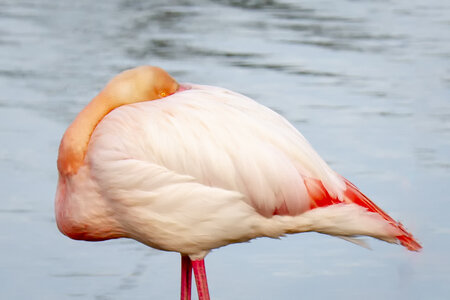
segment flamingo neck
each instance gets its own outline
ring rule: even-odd
[[[66,131],[62,139],[59,149],[58,161],[57,163],[60,174],[65,175],[71,175],[76,174],[79,169],[83,164],[90,138],[95,128],[105,115],[115,108],[108,104],[108,98],[103,91],[101,92],[81,111]]]

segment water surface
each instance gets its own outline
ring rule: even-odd
[[[402,248],[371,240],[372,252],[338,239],[316,234],[303,234],[277,240],[262,239],[245,244],[226,247],[213,252],[206,259],[212,299],[447,299],[450,292],[450,262],[447,257],[450,244],[449,197],[450,169],[450,5],[444,1],[210,1],[49,1],[2,0],[0,5],[0,178],[2,201],[0,212],[0,276],[1,299],[177,299],[179,291],[179,258],[177,254],[156,251],[129,240],[90,243],[71,240],[58,233],[53,214],[53,202],[57,176],[55,163],[59,141],[64,130],[79,111],[113,75],[127,68],[142,64],[160,65],[181,81],[223,86],[250,96],[280,113],[295,125],[334,169],[351,180],[394,217],[404,222],[423,244],[425,250],[421,254],[409,253]]]

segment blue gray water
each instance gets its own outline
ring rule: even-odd
[[[206,259],[212,299],[448,299],[450,292],[450,211],[450,2],[437,0],[407,1],[296,1],[292,0],[204,1],[138,1],[126,0],[100,1],[0,0],[0,299],[177,299],[179,292],[179,258],[177,254],[156,251],[130,240],[91,243],[71,240],[58,233],[53,214],[53,204],[57,175],[55,164],[60,137],[77,113],[113,75],[124,69],[142,64],[160,65],[180,81],[223,86],[245,94],[281,113],[299,129],[333,168],[351,180],[391,215],[405,223],[423,244],[423,253],[410,253],[400,247],[371,240],[372,252],[341,240],[317,234],[301,234],[277,240],[261,239],[250,243],[230,246],[212,252]]]

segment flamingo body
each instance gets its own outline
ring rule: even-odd
[[[82,165],[75,174],[60,174],[56,199],[56,216],[59,229],[71,238],[89,240],[100,240],[122,237],[132,238],[154,248],[178,252],[194,261],[203,259],[210,250],[232,243],[243,242],[259,237],[279,237],[286,234],[313,231],[352,239],[356,236],[367,235],[390,242],[399,242],[412,251],[421,247],[405,229],[374,204],[347,180],[329,168],[300,133],[280,115],[244,96],[221,88],[191,84],[188,89],[158,100],[142,102],[121,106],[108,113],[96,126],[90,138]],[[190,265],[183,259],[184,277],[190,278]]]

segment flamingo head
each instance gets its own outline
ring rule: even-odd
[[[151,66],[140,66],[123,72],[114,77],[106,86],[102,92],[102,98],[108,101],[108,105],[113,108],[128,104],[145,101],[160,99],[173,94],[180,89],[180,85],[165,71],[159,67]]]

